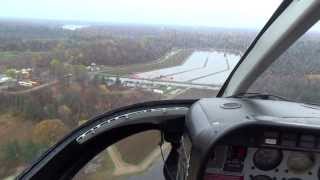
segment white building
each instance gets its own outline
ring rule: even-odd
[[[12,80],[12,78],[5,75],[0,75],[0,84],[3,83],[7,82]]]
[[[164,90],[154,89],[153,90],[154,93],[163,94],[164,92],[162,91]]]

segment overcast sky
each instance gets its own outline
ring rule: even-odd
[[[261,28],[272,14],[281,2],[281,0],[1,0],[0,13],[0,17],[26,18],[41,19],[70,20],[77,20],[122,23],[164,24],[173,25],[187,25],[229,27],[250,28]]]

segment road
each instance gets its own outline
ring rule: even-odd
[[[29,93],[39,91],[39,90],[53,86],[59,83],[59,81],[58,80],[54,80],[54,81],[40,85],[29,89],[18,91],[6,91],[0,90],[0,93],[2,93],[6,95],[17,95]]]
[[[129,82],[137,84],[141,84],[154,86],[159,85],[169,86],[173,86],[185,88],[203,89],[218,90],[219,90],[221,86],[222,85],[208,85],[193,83],[187,82],[169,81],[157,79],[151,79],[135,78],[123,76],[119,77],[114,75],[105,74],[101,74],[99,75],[103,75],[115,81],[118,77],[121,82]]]

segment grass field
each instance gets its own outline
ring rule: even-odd
[[[114,176],[113,175],[114,168],[114,164],[111,159],[106,149],[97,156],[92,160],[79,172],[76,175],[73,179],[76,180],[98,180],[102,179],[107,180],[119,180],[121,179]],[[86,169],[91,168],[88,166],[91,166],[92,172],[86,172],[85,173]],[[95,161],[98,161],[98,166],[95,165]]]
[[[0,60],[3,59],[13,59],[19,56],[19,53],[15,52],[7,51],[3,52],[0,52]]]
[[[122,75],[133,74],[131,73],[150,71],[152,70],[165,68],[179,65],[181,64],[192,54],[193,50],[188,49],[188,50],[181,49],[179,50],[173,51],[173,53],[165,56],[155,61],[149,63],[139,64],[128,65],[124,66],[112,67],[106,67],[104,71],[106,73]]]
[[[160,141],[160,132],[155,130],[151,130],[145,132],[134,135],[120,141],[120,142],[116,143],[116,146],[118,150],[121,154],[123,159],[128,163],[133,164],[138,164],[142,162],[154,149],[159,147],[158,145]]]
[[[8,51],[0,51],[0,61],[3,60],[13,60],[18,58],[19,57],[30,57],[36,55],[40,55],[48,53],[46,52],[30,52],[28,51],[24,52]]]

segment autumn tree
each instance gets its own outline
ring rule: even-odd
[[[58,59],[52,59],[50,63],[50,68],[51,72],[55,78],[59,79],[63,79],[66,74],[67,74],[67,70],[62,62]]]
[[[39,76],[41,72],[41,66],[46,62],[42,59],[44,58],[39,54],[35,55],[33,55],[31,61],[32,66],[33,70],[33,74],[37,76]]]
[[[71,115],[72,117],[72,112],[70,108],[66,105],[61,105],[60,107],[59,105],[58,112],[59,118],[60,118],[69,125],[72,126],[76,125],[77,124],[73,121]]]
[[[7,69],[5,72],[6,76],[13,78],[17,78],[17,73],[15,69]]]
[[[44,120],[35,125],[35,126],[32,131],[32,137],[33,141],[40,144],[45,144],[52,145],[54,144],[68,132],[68,129],[62,121],[58,119],[47,119],[49,120]]]
[[[75,80],[82,83],[86,81],[88,78],[88,73],[86,67],[83,65],[74,65],[73,68],[73,72],[72,74]]]

